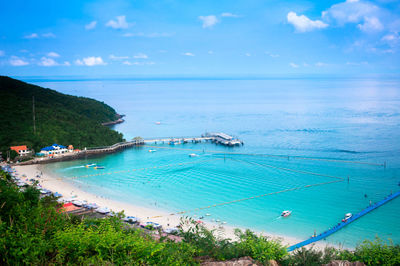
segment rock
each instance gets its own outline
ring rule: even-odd
[[[365,264],[361,262],[350,262],[346,260],[334,260],[329,263],[324,265],[325,266],[365,266]]]
[[[254,266],[261,265],[253,260],[251,257],[241,257],[243,258],[239,258],[226,261],[209,261],[201,263],[201,265],[206,266]],[[275,262],[277,261],[272,261],[276,264],[269,264],[272,265],[279,265]]]

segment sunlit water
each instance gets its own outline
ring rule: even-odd
[[[67,81],[34,80],[30,82],[69,94],[91,97],[105,102],[125,116],[126,122],[115,127],[127,140],[139,135],[145,138],[159,137],[198,136],[205,132],[219,131],[235,135],[245,142],[245,146],[228,148],[209,143],[187,144],[173,146],[159,143],[157,148],[142,147],[92,159],[51,164],[49,168],[84,190],[118,200],[174,212],[193,209],[293,188],[339,180],[333,177],[342,177],[343,181],[290,191],[189,213],[198,215],[211,214],[207,219],[218,219],[232,225],[297,237],[304,240],[315,232],[321,232],[336,224],[349,212],[356,213],[372,202],[382,199],[392,191],[400,190],[400,79],[285,79],[251,80],[84,80]],[[376,236],[400,243],[400,197],[374,211],[327,238],[328,242],[352,247],[364,239],[372,239]],[[81,166],[91,162],[106,166],[104,170],[89,169]],[[283,210],[293,210],[292,215],[284,220],[278,217]],[[285,155],[281,157],[257,156],[244,154]],[[236,152],[241,154],[217,154],[212,151]],[[328,160],[309,160],[303,157],[323,158]],[[199,157],[189,158],[188,153],[197,153]],[[357,161],[371,163],[371,165],[352,163]],[[303,172],[311,172],[325,175],[313,175]],[[351,162],[338,162],[334,160],[343,160]]]

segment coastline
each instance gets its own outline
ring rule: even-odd
[[[180,224],[180,218],[184,216],[172,215],[165,211],[139,206],[135,204],[118,201],[84,191],[79,186],[75,186],[68,182],[63,181],[61,178],[46,170],[40,165],[17,165],[13,166],[20,176],[25,175],[29,178],[33,178],[37,180],[41,186],[54,192],[57,192],[63,195],[63,198],[70,198],[76,195],[76,199],[82,200],[86,200],[87,202],[94,203],[102,207],[107,207],[116,212],[124,211],[125,216],[134,216],[140,218],[141,222],[153,221],[162,225],[164,229],[175,227]],[[231,226],[226,224],[222,225],[214,222],[205,221],[204,224],[208,229],[217,231],[220,237],[236,240],[236,237],[234,231],[237,227]],[[266,236],[272,239],[281,241],[282,244],[286,246],[291,246],[304,240],[293,237],[269,233],[269,232],[251,230],[258,235]],[[327,243],[328,242],[318,242],[306,247],[308,248],[313,247],[318,250],[322,250],[327,247],[341,248],[339,246]],[[41,178],[35,178],[38,173],[42,173]],[[243,231],[247,228],[238,228]]]

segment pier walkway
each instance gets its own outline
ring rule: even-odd
[[[338,223],[338,224],[324,232],[316,236],[310,238],[297,244],[291,246],[287,248],[289,252],[302,247],[318,241],[323,239],[331,235],[357,219],[372,211],[388,202],[397,197],[400,196],[400,191],[397,192],[386,197],[384,199],[369,206],[360,212],[352,216],[351,218],[347,219],[347,221]]]
[[[168,143],[173,145],[178,144],[192,142],[196,143],[204,141],[211,141],[215,143],[220,144],[227,146],[234,146],[243,145],[243,141],[240,140],[224,133],[218,132],[216,133],[206,133],[204,134],[200,137],[179,137],[167,138],[147,139],[143,140],[145,144],[150,143]]]

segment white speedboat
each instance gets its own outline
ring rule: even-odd
[[[149,152],[156,152],[156,150],[150,149],[149,148]]]
[[[106,214],[110,212],[110,209],[106,207],[102,207],[104,208],[99,208],[96,210],[97,212],[102,214]]]
[[[345,222],[352,217],[352,213],[349,213],[345,214],[345,216],[343,220],[342,218],[342,222]]]
[[[94,167],[97,165],[93,163],[85,165],[86,168]]]
[[[289,217],[287,216],[291,215],[292,211],[286,210],[282,212],[281,215],[283,217]]]
[[[194,153],[190,154],[189,153],[189,157],[197,157],[198,155]]]

